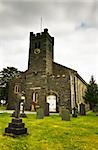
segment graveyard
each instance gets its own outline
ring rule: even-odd
[[[25,127],[27,128],[27,134],[25,135],[16,136],[10,135],[10,136],[5,134],[5,128],[8,127],[8,123],[11,123],[12,119],[11,114],[7,113],[0,113],[0,150],[97,150],[98,148],[98,116],[96,116],[96,113],[89,111],[83,116],[78,115],[78,117],[73,117],[71,116],[69,121],[62,120],[60,115],[59,114],[55,114],[47,116],[42,119],[38,119],[36,118],[36,114],[27,114],[27,118],[22,118],[22,122],[25,123]]]

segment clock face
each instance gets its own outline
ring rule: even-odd
[[[34,51],[35,54],[39,54],[40,53],[40,49],[38,48],[37,47]]]

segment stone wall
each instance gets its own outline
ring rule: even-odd
[[[44,29],[44,32],[35,34],[32,31],[30,34],[30,38],[29,55],[28,66],[28,70],[20,74],[20,77],[19,77],[12,81],[9,85],[8,107],[8,109],[13,109],[15,106],[15,100],[14,102],[15,93],[14,91],[15,85],[19,86],[19,92],[20,94],[23,90],[25,93],[25,98],[26,96],[25,105],[25,109],[30,111],[32,106],[34,95],[32,94],[37,93],[38,95],[38,104],[42,107],[44,107],[45,102],[47,99],[47,95],[51,94],[51,93],[56,95],[58,105],[65,105],[70,111],[77,104],[84,103],[84,101],[82,97],[86,88],[86,84],[85,82],[78,74],[75,70],[69,68],[53,62],[54,58],[54,48],[53,50],[54,44],[54,38],[49,35],[48,30],[49,29]],[[41,49],[39,53],[35,53],[36,48],[37,48]]]
[[[70,86],[69,75],[66,74],[66,76],[62,75],[53,75],[50,77],[49,77],[47,81],[49,82],[47,82],[48,88],[48,94],[50,92],[51,94],[51,90],[54,94],[55,92],[57,96],[57,98],[59,105],[64,105],[68,108],[70,109]]]
[[[86,83],[83,82],[79,76],[77,76],[77,72],[74,72],[74,71],[63,66],[59,65],[55,63],[53,67],[54,71],[53,69],[54,74],[50,75],[48,74],[44,74],[38,71],[36,75],[33,71],[29,70],[21,74],[21,77],[14,80],[10,83],[9,90],[9,101],[8,108],[11,109],[9,108],[13,109],[15,104],[14,99],[15,94],[14,93],[14,89],[15,85],[19,85],[20,89],[19,92],[25,91],[25,95],[26,99],[25,104],[25,109],[27,110],[31,110],[32,105],[33,97],[32,98],[33,93],[38,93],[38,102],[41,107],[44,107],[45,102],[47,99],[47,95],[51,94],[52,93],[56,95],[57,97],[57,102],[59,106],[58,107],[61,105],[64,105],[70,110],[77,105],[79,106],[80,103],[84,103],[83,97],[86,87]],[[86,105],[86,108],[88,108],[88,105]]]
[[[79,106],[79,104],[80,104],[82,103],[85,104],[86,110],[89,110],[89,104],[88,103],[85,103],[85,100],[83,99],[83,96],[85,95],[85,92],[87,88],[87,84],[83,82],[79,78],[77,78],[77,83],[76,84],[77,84],[77,100],[78,100],[78,106]],[[78,108],[79,108],[79,107]]]
[[[40,73],[37,73],[36,76],[33,72],[30,74],[26,75],[25,87],[26,99],[27,99],[26,102],[26,108],[27,110],[29,106],[29,110],[31,108],[33,97],[32,99],[32,94],[37,92],[39,96],[38,95],[39,99],[38,100],[39,104],[41,104],[43,106],[45,102],[45,95],[46,89],[47,79],[45,75]]]
[[[52,57],[54,57],[53,53],[54,39],[54,38],[49,35],[48,30],[49,29],[44,29],[44,32],[40,33],[38,33],[35,35],[32,31],[30,34],[30,40],[29,55],[28,68],[29,70],[33,70],[33,72],[42,72],[50,74],[52,74],[52,62],[54,58]],[[36,48],[40,49],[40,53],[35,53]],[[39,44],[40,42],[40,46]]]

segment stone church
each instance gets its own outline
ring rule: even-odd
[[[54,62],[54,37],[53,37],[48,33],[48,29],[44,29],[44,32],[39,33],[35,34],[32,32],[30,32],[29,56],[28,63],[28,68],[25,72],[21,72],[20,75],[10,82],[9,86],[8,105],[8,109],[14,109],[15,105],[15,101],[14,99],[16,94],[21,93],[22,93],[23,90],[25,94],[25,109],[34,111],[35,109],[35,105],[38,105],[44,109],[45,103],[49,103],[49,111],[52,112],[58,112],[61,105],[65,106],[67,109],[72,110],[73,107],[78,107],[78,111],[79,109],[79,104],[84,103],[83,96],[87,86],[87,84],[78,73],[74,70]],[[87,107],[87,104],[84,105]]]

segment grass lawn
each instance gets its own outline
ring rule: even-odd
[[[0,150],[98,150],[98,116],[95,115],[95,113],[90,112],[85,116],[78,116],[78,118],[71,118],[71,121],[62,121],[60,117],[58,116],[52,116],[46,117],[43,119],[36,119],[36,115],[31,114],[27,116],[29,117],[28,118],[24,118],[23,121],[25,123],[25,127],[29,128],[28,129],[28,132],[29,134],[25,136],[13,137],[8,136],[4,135],[4,131],[5,127],[8,127],[8,123],[10,123],[12,118],[9,116],[11,115],[6,113],[0,114]]]
[[[6,110],[6,106],[4,106],[0,105],[0,110]]]

